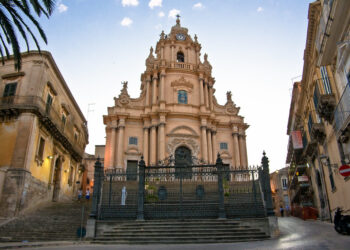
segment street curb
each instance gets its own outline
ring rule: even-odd
[[[9,249],[28,248],[36,248],[40,247],[57,246],[75,245],[86,244],[90,244],[90,241],[73,241],[69,242],[65,241],[55,241],[53,242],[30,242],[24,243],[20,242],[8,243],[0,243],[0,249]]]

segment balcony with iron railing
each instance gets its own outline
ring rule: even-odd
[[[318,86],[322,86],[322,84],[325,90],[323,94],[320,94],[317,98],[317,107],[315,107],[319,116],[329,122],[333,121],[333,115],[336,105],[336,101],[335,96],[332,92],[330,85],[330,79],[327,77],[324,78],[316,80]]]
[[[350,83],[348,82],[335,109],[334,116],[335,121],[334,124],[334,128],[336,133],[341,136],[345,136],[350,133],[349,132],[350,128],[349,129],[350,119]]]
[[[49,127],[49,130],[51,130],[61,142],[70,146],[78,155],[82,156],[84,152],[84,143],[79,143],[75,141],[74,130],[75,125],[72,119],[68,119],[64,122],[62,121],[62,117],[58,111],[54,106],[48,105],[44,101],[41,97],[37,96],[11,96],[7,97],[0,97],[0,115],[5,115],[9,114],[9,111],[13,112],[15,110],[19,110],[14,113],[26,112],[24,111],[32,112],[36,113],[39,117],[42,122]]]

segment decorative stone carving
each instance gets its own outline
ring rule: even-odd
[[[172,82],[171,85],[171,87],[179,88],[180,87],[184,87],[190,90],[194,89],[193,88],[193,84],[188,81],[186,81],[186,80],[183,76],[177,80]]]
[[[168,154],[171,155],[175,155],[175,151],[179,146],[183,146],[187,147],[191,150],[192,154],[192,156],[198,157],[199,151],[199,146],[197,141],[192,138],[187,137],[183,136],[184,137],[178,137],[170,138],[167,146]]]
[[[128,82],[126,81],[124,81],[123,83],[122,81],[123,87],[120,94],[118,98],[114,98],[115,100],[115,106],[122,107],[128,105],[130,102],[130,97],[127,90],[127,86]]]
[[[232,95],[231,91],[229,91],[226,93],[227,97],[227,104],[226,102],[225,107],[226,113],[234,115],[237,115],[239,111],[240,108],[236,107],[236,106],[232,100]]]
[[[147,59],[146,60],[146,66],[149,67],[147,66],[152,66],[154,64],[155,58],[153,54],[153,47],[150,48],[150,53]]]

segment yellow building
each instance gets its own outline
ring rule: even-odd
[[[46,201],[56,201],[69,198],[76,192],[77,185],[75,184],[81,176],[79,169],[85,147],[88,142],[88,136],[86,121],[50,53],[44,51],[40,53],[33,51],[22,55],[22,70],[18,72],[14,70],[14,63],[13,59],[6,60],[5,65],[0,67],[0,195],[0,216],[13,216]]]
[[[290,172],[297,173],[299,168],[304,168],[311,178],[313,199],[318,209],[320,218],[331,220],[336,208],[340,207],[346,210],[350,210],[350,186],[349,177],[343,177],[338,170],[341,165],[349,164],[350,146],[350,125],[350,91],[349,87],[350,71],[350,1],[344,0],[337,0],[331,1],[319,0],[310,4],[308,17],[309,21],[308,26],[306,46],[304,54],[304,64],[302,78],[297,91],[293,91],[288,127],[288,133],[291,137],[288,148],[287,163],[291,164]],[[297,136],[292,140],[292,133],[299,133],[302,144],[298,142]]]
[[[227,101],[225,105],[219,105],[214,95],[214,90],[215,79],[211,76],[212,68],[205,53],[203,63],[200,58],[201,46],[195,35],[193,39],[188,33],[188,29],[181,26],[178,18],[168,35],[162,32],[154,52],[152,48],[146,62],[146,70],[141,76],[141,93],[139,98],[130,98],[127,89],[127,82],[125,82],[120,95],[115,100],[115,105],[108,108],[108,115],[104,116],[104,123],[106,127],[106,133],[105,168],[118,168],[136,172],[137,162],[143,154],[146,165],[155,165],[163,162],[172,157],[176,157],[178,151],[184,153],[189,161],[196,161],[200,163],[214,163],[219,152],[224,162],[236,167],[248,167],[246,146],[245,131],[248,127],[242,116],[238,115],[239,109],[231,99],[231,92],[227,92]]]

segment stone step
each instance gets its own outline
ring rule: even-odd
[[[242,236],[263,235],[264,237],[265,233],[264,232],[254,231],[245,231],[241,232],[239,231],[231,232],[233,231],[224,232],[220,232],[213,230],[209,230],[205,232],[186,231],[188,232],[182,231],[184,232],[151,232],[147,231],[143,232],[112,232],[104,232],[104,234],[99,237],[114,238],[136,237],[134,238],[141,237],[173,237],[177,236],[182,237],[213,237],[230,236],[234,235],[235,236]]]

